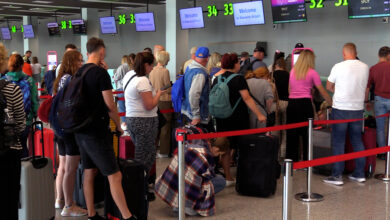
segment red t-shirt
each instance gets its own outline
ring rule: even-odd
[[[31,77],[32,75],[32,70],[31,65],[25,62],[22,68],[22,71],[27,75]]]
[[[373,86],[375,87],[374,93],[378,96],[388,99],[390,99],[390,62],[381,62],[371,67],[370,70],[368,82],[367,87],[370,88]]]

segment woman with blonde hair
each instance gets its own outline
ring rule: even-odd
[[[269,70],[265,67],[260,67],[253,71],[248,72],[245,76],[246,81],[247,81],[252,98],[254,99],[258,108],[263,115],[270,115],[272,110],[272,106],[274,102],[274,95],[272,83],[269,81],[270,77]],[[256,115],[252,112],[250,112],[250,128],[261,128],[266,127],[266,123],[261,123],[257,121]]]
[[[221,61],[222,57],[220,53],[214,52],[214,54],[213,52],[209,58],[206,68],[210,76],[211,77],[216,73],[220,71],[221,69]]]
[[[331,98],[322,85],[319,74],[315,70],[315,56],[313,52],[309,50],[305,50],[300,53],[299,58],[290,73],[289,84],[289,103],[287,109],[287,124],[302,122],[314,117],[311,99],[312,99],[312,88],[316,87],[327,102],[331,104],[332,102]],[[302,137],[303,147],[303,159],[307,160],[307,136],[308,138],[307,127],[287,130],[286,151],[286,158],[296,161],[300,159],[301,152],[299,152],[299,138]]]
[[[159,89],[166,88],[171,86],[169,70],[166,67],[170,59],[169,53],[165,51],[159,51],[156,55],[156,60],[157,64],[149,74],[149,79],[151,82],[153,87],[156,91]],[[167,158],[170,150],[171,142],[170,144],[171,138],[171,127],[172,113],[163,113],[164,116],[167,122],[161,129],[160,134],[159,140],[160,142],[160,146],[159,153],[157,154],[159,158]],[[167,93],[163,94],[160,98],[158,104],[159,109],[162,110],[172,109],[171,93],[171,89],[167,89]]]

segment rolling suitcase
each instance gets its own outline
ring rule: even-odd
[[[362,135],[363,144],[364,144],[366,150],[375,148],[377,147],[376,142],[376,130],[375,128],[371,128],[365,127],[364,132]],[[372,155],[374,156],[370,156],[366,157],[365,172],[366,177],[370,178],[375,173],[376,165],[376,155]],[[355,160],[349,160],[345,162],[345,170],[347,173],[351,173],[354,171],[355,167]],[[347,135],[345,147],[345,153],[347,153],[354,152],[353,147],[351,144],[350,139],[348,133]]]
[[[21,184],[20,197],[19,220],[54,219],[55,215],[54,200],[54,190],[53,167],[52,162],[50,158],[40,157],[35,156],[35,145],[33,140],[32,147],[33,155],[34,156],[22,159],[21,170]],[[36,131],[39,124],[42,129],[43,123],[38,121],[32,124],[32,132]],[[43,142],[41,152],[44,152],[45,145]],[[41,133],[41,137],[44,141],[44,133]]]
[[[122,174],[122,183],[123,189],[128,207],[131,213],[136,216],[140,220],[147,220],[148,212],[148,208],[149,204],[147,198],[147,182],[145,173],[144,168],[142,164],[132,160],[128,159],[124,159],[118,158],[118,163],[120,170]],[[108,182],[107,181],[107,186],[105,189],[105,204],[104,208],[105,214],[109,220],[119,220],[123,219],[120,212],[112,198],[111,193]]]
[[[58,159],[57,159],[59,155],[58,154],[56,150],[55,142],[55,138],[53,130],[45,128],[43,128],[44,137],[42,140],[41,136],[42,130],[39,130],[35,131],[34,136],[34,140],[35,152],[36,156],[42,156],[42,148],[41,146],[43,142],[45,146],[44,150],[45,150],[44,154],[48,157],[50,157],[53,163],[53,173],[56,174],[56,170]]]
[[[321,128],[319,129],[314,129],[313,132],[313,159],[321,158],[326,157],[333,156],[332,146],[331,141],[331,132],[330,128]],[[319,174],[328,176],[331,175],[332,171],[332,164],[324,164],[326,165],[317,166],[313,167],[313,172]]]
[[[82,164],[83,163],[80,163],[77,170],[74,191],[74,199],[77,205],[81,207],[86,209],[86,203],[83,188],[84,172],[84,168]],[[94,201],[95,205],[99,203],[104,201],[105,177],[98,171],[94,181]]]
[[[249,196],[264,197],[268,197],[274,194],[276,190],[276,186],[277,178],[279,178],[281,170],[280,164],[278,162],[278,151],[279,141],[277,137],[273,136],[267,136],[259,134],[253,134],[255,135],[250,135],[238,137],[238,143],[240,143],[238,150],[238,159],[237,174],[236,191],[240,194]]]
[[[124,159],[134,159],[135,153],[135,147],[132,141],[130,136],[121,136],[119,139],[119,158]],[[152,167],[150,171],[149,175],[154,177],[155,180],[156,172],[156,162],[155,162]]]

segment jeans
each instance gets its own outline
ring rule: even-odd
[[[118,103],[118,108],[120,113],[125,112],[126,112],[125,101],[119,100]],[[117,97],[120,98],[124,98],[124,94],[120,93],[122,94],[117,94]],[[119,118],[121,118],[121,122],[125,122],[125,118],[127,117],[123,116],[121,117]],[[116,91],[123,91],[123,89],[119,89]]]
[[[223,190],[224,189],[226,185],[226,181],[224,177],[220,175],[216,175],[212,180],[211,178],[211,181],[214,187],[214,194],[216,194]]]
[[[340,155],[345,153],[345,142],[347,130],[348,130],[350,136],[351,142],[355,152],[363,151],[365,148],[362,139],[362,121],[355,122],[346,123],[338,124],[333,124],[332,127],[332,135],[331,133],[333,155]],[[332,120],[347,119],[357,119],[362,118],[363,114],[363,110],[352,111],[350,110],[344,110],[332,109]],[[364,171],[365,167],[365,157],[355,159],[355,169],[353,173],[353,177],[361,178],[365,177]],[[344,170],[344,162],[338,162],[333,164],[332,175],[336,177],[341,176]]]
[[[387,146],[386,141],[385,127],[386,117],[382,117],[380,118],[376,118],[377,134],[377,142],[379,147]],[[378,116],[386,113],[390,111],[390,99],[386,99],[379,96],[375,96],[375,115]]]

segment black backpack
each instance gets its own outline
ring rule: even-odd
[[[238,74],[240,74],[244,76],[245,76],[245,75],[248,71],[252,71],[253,69],[253,64],[258,61],[261,61],[257,59],[256,59],[251,62],[250,59],[247,59],[243,62],[245,63],[241,66],[239,71]]]
[[[86,93],[84,90],[84,79],[88,71],[96,65],[91,64],[84,68],[83,72],[78,71],[72,78],[70,82],[63,88],[63,92],[58,94],[58,101],[57,114],[59,127],[63,129],[63,131],[67,133],[71,133],[79,131],[88,126],[92,121],[96,112],[96,109],[91,109],[91,106],[89,106],[89,99],[94,97],[87,97]]]
[[[17,136],[15,132],[14,133],[15,124],[6,124],[5,121],[7,117],[7,116],[4,110],[7,108],[7,103],[6,98],[3,93],[2,91],[3,89],[9,82],[5,80],[0,80],[0,141],[0,155],[2,155],[8,151],[9,150],[11,146],[13,146],[17,144]]]

